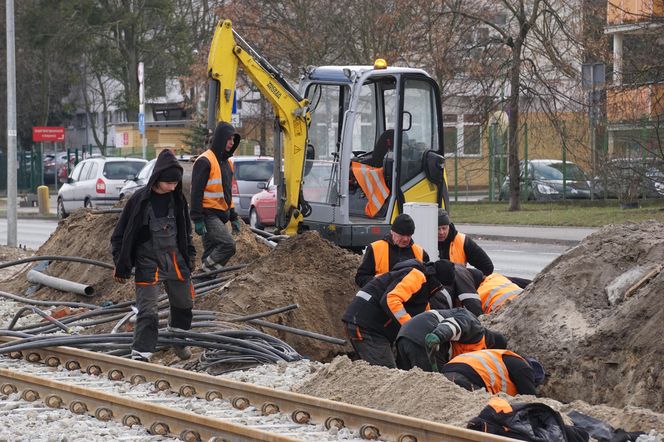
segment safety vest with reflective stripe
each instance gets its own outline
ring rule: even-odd
[[[375,276],[377,276],[390,271],[389,266],[389,243],[385,240],[379,240],[369,244],[372,247],[375,264]],[[422,247],[413,243],[411,247],[415,259],[421,262],[423,262],[424,251]]]
[[[210,171],[206,185],[204,189],[202,204],[203,207],[225,211],[234,206],[231,198],[229,207],[224,197],[221,168],[215,154],[212,150],[208,149],[198,157],[203,157],[207,158],[210,164]],[[235,171],[231,158],[228,162],[231,168],[231,171]]]
[[[365,214],[369,217],[374,217],[383,205],[390,194],[389,189],[385,182],[383,168],[375,168],[352,160],[351,165],[352,171],[361,189],[367,197],[368,201],[365,207]]]
[[[464,248],[465,238],[465,234],[458,232],[454,239],[450,244],[449,251],[449,260],[452,262],[463,265],[467,265],[467,259]]]
[[[488,314],[496,310],[506,302],[516,297],[522,292],[521,288],[506,277],[498,273],[492,273],[486,277],[477,289],[482,305],[483,314]]]
[[[517,388],[510,378],[507,368],[503,361],[503,356],[507,355],[517,357],[525,361],[522,357],[513,352],[506,350],[485,349],[485,350],[476,351],[462,354],[449,361],[449,363],[462,363],[471,367],[482,379],[488,392],[495,394],[502,392],[512,396],[517,395]]]
[[[486,343],[485,337],[483,336],[480,341],[473,343],[463,343],[456,341],[451,341],[451,359],[462,354],[482,350],[487,348]]]
[[[402,279],[386,296],[386,302],[387,306],[396,320],[402,325],[409,320],[415,315],[430,310],[428,300],[431,293],[426,293],[426,277],[423,272],[417,269],[413,268]],[[413,307],[408,310],[407,305]]]

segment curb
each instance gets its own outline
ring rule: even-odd
[[[577,245],[581,241],[575,240],[571,240],[547,238],[519,237],[521,236],[490,235],[472,235],[474,239],[482,239],[492,241],[515,242],[522,242],[538,244],[547,244],[558,245],[573,246]]]

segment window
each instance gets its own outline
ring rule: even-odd
[[[71,177],[73,181],[77,181],[79,179],[81,171],[86,163],[79,163],[74,169],[71,174]]]
[[[400,184],[403,185],[415,177],[422,171],[423,157],[424,153],[429,150],[439,151],[436,99],[434,89],[428,81],[409,79],[405,81],[404,92],[404,115],[409,117],[411,127],[404,127],[403,138],[401,145],[401,163]]]
[[[481,140],[482,136],[481,121],[477,115],[469,114],[458,115],[450,114],[446,114],[443,119],[444,123],[444,137],[445,155],[452,155],[457,154],[460,156],[477,156],[481,155]]]
[[[268,181],[273,174],[273,161],[265,160],[260,160],[258,161],[238,161],[234,163],[234,176],[236,180],[247,181],[254,181],[258,182],[263,181]]]
[[[80,180],[86,180],[89,173],[90,169],[92,165],[92,161],[91,163],[90,161],[88,162],[83,163],[83,167],[80,173]]]
[[[338,132],[340,125],[340,121],[347,106],[347,101],[349,97],[348,86],[328,85],[315,84],[307,89],[307,97],[311,103],[311,128],[309,141],[314,147],[316,159],[330,159],[335,155],[340,135]]]
[[[89,180],[93,179],[97,177],[98,170],[99,168],[97,163],[96,162],[92,162],[94,163],[91,163],[91,166],[87,175],[86,179]]]
[[[136,176],[145,165],[146,163],[139,161],[114,161],[104,163],[103,176],[108,179],[117,179],[119,180],[126,179],[130,176]]]

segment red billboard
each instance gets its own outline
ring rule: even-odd
[[[65,137],[65,128],[61,126],[33,126],[33,142],[50,141],[64,141]]]

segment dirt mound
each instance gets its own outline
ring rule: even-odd
[[[282,242],[273,252],[254,262],[229,284],[227,289],[201,298],[198,308],[216,309],[229,313],[243,314],[259,312],[295,303],[299,305],[298,309],[270,317],[269,321],[344,339],[344,334],[340,318],[357,290],[353,278],[362,257],[341,248],[322,238],[315,232],[307,232]],[[266,329],[264,331],[273,334],[286,341],[302,354],[316,360],[327,360],[349,348],[287,333],[273,331]]]
[[[296,392],[427,420],[464,427],[470,419],[478,415],[492,396],[483,391],[470,392],[456,385],[440,374],[424,372],[418,369],[406,371],[368,365],[365,361],[352,362],[346,357],[339,357],[295,388]],[[579,400],[567,405],[551,399],[532,396],[519,396],[514,399],[500,394],[511,401],[544,403],[563,414],[575,410],[605,421],[617,428],[623,428],[629,431],[647,431],[654,429],[660,432],[664,431],[664,415],[643,408],[627,407],[620,409],[604,406],[593,406]]]
[[[661,300],[664,289],[664,272],[659,272],[630,296],[623,295],[631,282],[613,294],[617,302],[611,303],[607,294],[617,278],[624,278],[636,269],[651,269],[664,262],[664,225],[655,221],[606,226],[554,261],[541,272],[530,287],[517,299],[488,321],[487,325],[509,336],[509,347],[523,355],[531,355],[540,359],[547,371],[547,378],[540,390],[542,394],[566,402],[582,399],[593,404],[603,403],[617,407],[636,406],[649,408],[664,413],[664,376],[660,371],[664,363],[664,344],[661,337],[664,320],[664,304]]]
[[[93,211],[82,209],[74,212],[67,218],[59,222],[57,229],[35,254],[39,256],[74,256],[101,261],[113,265],[110,238],[119,218],[119,213],[109,213],[97,214]],[[92,298],[62,292],[42,286],[31,296],[37,299],[43,299],[69,301],[81,301],[91,303],[99,303],[108,301],[119,302],[134,299],[134,284],[119,285],[113,279],[111,270],[88,264],[58,261],[52,261],[44,272],[49,275],[93,286],[95,293]],[[235,236],[237,252],[230,261],[229,265],[249,263],[270,252],[269,247],[258,241],[245,224],[240,233]],[[23,293],[30,285],[25,276],[32,265],[25,272],[17,274],[9,284],[3,285],[7,291],[19,294]],[[200,263],[203,247],[200,237],[194,233],[194,241],[197,251],[197,262]]]

